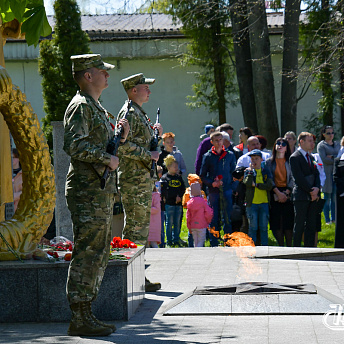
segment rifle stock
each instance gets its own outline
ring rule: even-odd
[[[120,145],[120,141],[124,130],[122,126],[120,126],[116,131],[115,135],[113,137],[110,141],[107,147],[107,153],[108,153],[115,156],[117,153],[118,149]],[[111,167],[107,166],[100,180],[100,186],[102,190],[105,188],[107,179],[108,179],[110,168]],[[126,118],[132,105],[131,99],[128,103],[127,111],[123,119],[127,119]]]
[[[153,139],[151,143],[151,151],[156,151],[159,143],[159,131],[158,129],[154,129],[154,134]],[[155,170],[156,170],[156,162],[154,159],[152,162],[150,173],[150,177],[153,178]],[[160,109],[159,107],[157,110],[156,124],[158,124],[159,123]]]

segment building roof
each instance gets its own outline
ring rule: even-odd
[[[108,40],[131,39],[148,38],[152,37],[157,38],[157,37],[174,38],[177,36],[183,37],[182,29],[182,25],[180,21],[173,21],[172,16],[165,14],[157,14],[159,13],[149,14],[115,14],[93,15],[81,15],[82,29],[87,32],[91,40]],[[272,13],[267,13],[268,26],[271,33],[282,33],[284,22],[284,12],[274,12]],[[54,30],[55,20],[54,16],[48,16],[48,20]]]
[[[164,14],[105,14],[103,15],[82,15],[81,17],[82,29],[89,34],[91,40],[110,40],[127,39],[140,38],[159,37],[163,36],[168,37],[184,36],[181,32],[181,23],[178,21],[174,22],[172,16]],[[48,16],[48,20],[54,31],[55,19],[53,16]]]

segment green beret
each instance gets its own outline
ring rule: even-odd
[[[139,84],[147,84],[149,85],[154,83],[155,81],[156,80],[151,78],[147,78],[141,73],[140,73],[128,77],[121,80],[121,82],[125,90],[126,91],[127,91],[132,88]]]
[[[70,57],[70,58],[72,62],[72,70],[73,72],[82,71],[93,67],[104,70],[109,70],[115,68],[115,66],[111,64],[105,63],[103,62],[100,54],[84,54],[82,55],[74,55]]]

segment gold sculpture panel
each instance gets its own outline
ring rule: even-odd
[[[55,203],[55,187],[54,174],[49,153],[49,149],[39,123],[38,119],[26,97],[12,82],[8,74],[4,68],[0,66],[0,111],[11,133],[16,146],[19,152],[23,175],[23,189],[16,213],[11,220],[0,222],[0,232],[20,257],[25,259],[31,257],[34,251],[36,251],[37,244],[45,233],[52,220]],[[15,260],[16,258],[8,249],[4,241],[0,237],[0,260]]]

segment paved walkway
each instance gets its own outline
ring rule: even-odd
[[[70,337],[66,335],[68,323],[40,323],[0,324],[0,343],[18,343],[27,344],[36,343],[53,344],[57,343],[70,344],[102,343],[135,344],[203,343],[208,344],[228,343],[281,344],[332,343],[344,343],[344,330],[329,330],[322,322],[322,315],[227,316],[163,316],[163,310],[174,298],[199,286],[225,285],[246,282],[310,283],[320,287],[344,300],[344,250],[324,249],[258,247],[256,248],[199,248],[147,249],[146,254],[147,275],[150,280],[162,282],[162,289],[156,293],[147,294],[138,311],[128,322],[116,322],[117,332],[108,337],[96,339],[92,338]],[[285,259],[271,258],[284,255]],[[311,256],[311,260],[300,260],[307,257]],[[318,259],[332,259],[320,261]],[[294,255],[298,259],[292,259]]]

